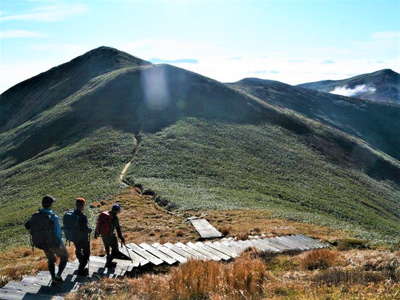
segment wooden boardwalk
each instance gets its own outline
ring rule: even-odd
[[[221,232],[220,232],[205,219],[203,218],[202,218],[193,217],[188,219],[189,221],[194,227],[197,231],[201,237],[201,238],[206,239],[219,238],[223,236]]]
[[[39,272],[36,276],[26,276],[20,281],[12,281],[6,284],[0,291],[0,299],[10,300],[15,299],[63,299],[64,295],[70,292],[76,291],[81,285],[91,281],[97,280],[103,277],[118,278],[128,275],[142,268],[163,265],[173,265],[186,262],[190,259],[221,261],[227,261],[233,259],[238,256],[249,247],[253,247],[259,250],[274,253],[283,253],[291,251],[305,251],[315,249],[328,247],[329,245],[303,235],[289,235],[287,236],[239,241],[226,239],[216,241],[179,243],[174,244],[170,243],[161,244],[157,243],[149,244],[145,243],[137,244],[129,244],[119,250],[125,254],[131,257],[133,261],[123,260],[113,260],[117,263],[115,268],[111,269],[104,268],[106,260],[105,257],[91,256],[89,264],[89,276],[85,278],[76,276],[76,272],[78,265],[77,261],[69,262],[63,274],[64,283],[56,286],[51,286],[51,278],[48,271]]]

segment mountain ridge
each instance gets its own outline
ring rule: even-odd
[[[32,113],[17,106],[13,113],[8,113],[0,135],[0,237],[2,243],[21,242],[22,222],[36,207],[37,200],[44,194],[52,194],[61,200],[56,203],[55,210],[60,211],[70,207],[70,201],[79,194],[94,202],[115,195],[120,189],[119,175],[125,164],[132,159],[136,135],[144,136],[137,156],[128,170],[127,179],[132,183],[144,183],[182,208],[255,207],[275,210],[307,222],[312,214],[314,221],[334,220],[353,223],[370,232],[381,232],[392,235],[397,231],[400,208],[396,200],[399,194],[400,162],[388,155],[372,148],[362,140],[289,109],[261,99],[217,81],[174,66],[142,63],[132,64],[128,57],[110,69],[110,64],[102,62],[88,70],[82,66],[85,77],[73,72],[63,75],[75,75],[76,84],[72,86],[49,72],[33,80],[35,88],[30,91],[14,87],[14,94],[2,93],[0,100],[0,114],[10,108],[9,103],[16,101],[15,94],[27,95],[18,99],[23,107],[29,103],[45,103]],[[111,51],[111,63],[118,52],[102,48],[102,53]],[[47,82],[58,83],[49,94]],[[96,56],[96,51],[88,54]],[[357,208],[350,211],[346,207]]]
[[[400,103],[400,74],[390,69],[383,69],[373,72],[354,76],[349,78],[338,80],[325,80],[300,84],[296,86],[320,91],[334,93],[359,98],[364,100],[368,100],[380,102],[389,102]]]

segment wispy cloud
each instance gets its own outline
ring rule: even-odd
[[[41,38],[47,36],[43,34],[38,32],[37,32],[25,30],[7,30],[3,31],[0,31],[0,39],[20,38]]]
[[[383,32],[376,32],[372,34],[372,38],[375,39],[400,39],[400,31],[385,31]]]
[[[53,22],[63,20],[67,17],[74,15],[78,15],[83,13],[87,11],[87,6],[83,4],[76,3],[72,4],[62,3],[57,3],[53,5],[43,6],[34,8],[28,11],[23,13],[13,14],[6,14],[4,11],[0,16],[0,22],[13,21],[30,21],[49,22]]]
[[[172,59],[165,59],[155,58],[151,58],[150,61],[154,63],[162,63],[183,64],[196,64],[200,62],[196,59],[192,58]]]
[[[376,88],[371,86],[368,86],[364,84],[360,85],[358,85],[353,88],[349,88],[346,86],[340,86],[335,88],[334,90],[330,91],[330,93],[349,97],[356,96],[360,94],[370,93],[374,93],[376,90]]]

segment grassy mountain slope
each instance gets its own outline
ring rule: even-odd
[[[359,137],[375,147],[399,160],[400,158],[400,139],[397,137],[400,130],[400,106],[393,104],[384,104],[367,101],[361,101],[356,99],[315,91],[289,85],[275,81],[252,78],[248,78],[229,85],[240,90],[253,95],[270,103],[294,110],[306,116],[342,130],[352,135]]]
[[[400,174],[399,163],[387,155],[371,149],[361,141],[326,126],[232,89],[221,83],[188,71],[167,65],[152,65],[113,49],[103,47],[91,51],[79,58],[56,68],[65,71],[66,78],[84,78],[83,82],[77,81],[74,89],[69,83],[62,89],[62,76],[53,69],[14,87],[0,96],[0,115],[5,116],[0,134],[0,242],[5,245],[20,241],[23,221],[36,208],[42,194],[50,193],[59,198],[56,209],[60,211],[72,205],[72,199],[79,195],[94,201],[115,194],[119,187],[117,179],[122,166],[131,159],[135,136],[141,132],[144,137],[140,152],[139,165],[130,169],[130,173],[145,183],[150,180],[157,189],[169,196],[174,183],[195,182],[189,174],[199,172],[204,183],[193,197],[190,184],[186,190],[178,185],[176,199],[183,207],[229,207],[227,199],[232,199],[231,207],[274,207],[283,211],[307,212],[331,218],[358,222],[367,229],[392,234],[391,228],[397,228],[399,208],[397,204]],[[237,195],[211,197],[206,205],[195,204],[225,184],[229,184],[225,192],[236,191]],[[370,221],[360,222],[361,216],[345,208],[355,208],[371,217]],[[147,159],[158,160],[162,169],[150,164],[146,169],[140,166]],[[43,103],[41,109],[28,110],[25,101]],[[163,134],[169,130],[183,142],[175,143]],[[47,82],[60,83],[49,95]],[[332,205],[333,197],[323,196],[335,192],[340,205]],[[241,189],[230,189],[231,181],[236,179]],[[325,166],[324,180],[319,180],[321,166]],[[299,160],[305,166],[303,171],[295,168]],[[354,201],[355,191],[363,196]],[[189,153],[202,151],[197,158]],[[249,197],[242,188],[257,196]],[[41,96],[33,97],[26,86],[32,87],[32,94]],[[168,170],[174,170],[173,181]],[[131,173],[142,168],[139,174]],[[248,158],[240,162],[242,156]]]
[[[375,72],[364,74],[341,80],[327,80],[315,82],[300,84],[300,87],[326,92],[330,92],[340,87],[349,89],[353,89],[358,86],[365,86],[364,88],[353,91],[354,95],[352,96],[362,99],[380,102],[391,102],[400,103],[400,74],[397,73],[390,69],[384,69]]]
[[[211,209],[226,209],[255,207],[271,209],[278,215],[314,222],[345,227],[352,224],[354,229],[362,228],[395,236],[400,228],[398,224],[400,191],[395,185],[375,180],[361,172],[332,163],[332,159],[321,154],[305,138],[279,126],[267,123],[260,125],[211,122],[195,119],[186,119],[175,124],[158,133],[146,135],[128,175],[134,180],[153,188],[183,208]]]

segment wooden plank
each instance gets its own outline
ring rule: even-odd
[[[201,242],[194,243],[203,249],[222,259],[226,261],[231,259],[231,256],[227,255],[224,253],[209,246]]]
[[[234,251],[228,247],[219,242],[208,242],[210,241],[203,243],[206,244],[208,246],[213,248],[227,255],[232,258],[234,258],[238,256],[235,251]]]
[[[132,259],[135,258],[135,260],[139,260],[139,265],[141,266],[148,265],[146,264],[150,263],[147,259],[138,254],[131,249],[129,248],[127,248],[128,253],[131,255]],[[129,247],[130,244],[126,245]]]
[[[187,258],[178,254],[171,249],[165,246],[158,243],[153,243],[152,246],[160,251],[173,258],[180,263],[185,263],[187,262]]]
[[[311,246],[303,240],[294,235],[292,236],[288,236],[284,238],[286,238],[290,239],[290,240],[299,245],[302,249],[303,250],[308,250],[314,248]]]
[[[187,252],[188,252],[194,256],[196,258],[194,259],[205,260],[209,260],[211,259],[207,256],[196,250],[191,247],[188,246],[182,243],[179,242],[175,244],[175,245],[181,248]]]
[[[310,245],[315,245],[315,248],[325,248],[330,246],[327,244],[312,238],[307,236],[301,235],[297,235],[298,237],[310,243],[312,244]]]
[[[218,238],[223,236],[221,232],[220,232],[214,227],[205,219],[201,218],[190,218],[189,220],[194,227],[202,238],[206,239],[213,238]]]
[[[280,252],[282,252],[286,251],[290,249],[287,245],[282,244],[280,241],[275,238],[269,238],[268,241],[272,246],[280,250]]]
[[[278,253],[281,251],[280,249],[275,247],[270,243],[268,239],[259,239],[261,240],[256,240],[253,242],[257,245],[255,246],[262,251],[265,251],[274,253]]]
[[[201,245],[192,243],[193,242],[189,242],[185,244],[187,245],[187,246],[199,252],[205,256],[206,256],[208,260],[220,261],[222,258],[203,248]]]
[[[27,293],[35,293],[35,294],[40,290],[42,286],[39,284],[30,284],[24,283],[20,281],[11,281],[7,283],[3,288],[8,289],[12,289],[20,291]]]
[[[304,246],[300,246],[297,244],[292,240],[286,238],[282,236],[283,237],[277,237],[275,238],[283,244],[283,245],[287,245],[290,251],[291,250],[296,251],[303,250],[304,248]]]
[[[130,261],[133,267],[137,267],[140,266],[142,261],[145,262],[143,261],[149,262],[142,257],[138,255],[132,251],[129,251],[129,249],[125,247],[120,247],[119,251],[125,255],[131,258],[133,260],[131,261]]]
[[[171,265],[177,262],[173,257],[167,255],[156,248],[155,248],[150,245],[145,243],[142,243],[138,245],[155,256],[162,260],[168,264]]]
[[[188,252],[182,248],[174,244],[170,243],[166,243],[162,245],[170,249],[180,255],[185,257],[187,259],[198,259],[196,255],[190,252]],[[199,259],[201,259],[203,258],[199,258]]]
[[[27,293],[13,289],[0,288],[0,299],[11,300],[20,300],[24,298],[25,297]]]
[[[230,249],[238,256],[241,254],[241,250],[235,242],[231,240],[227,241],[221,241],[222,244]]]
[[[128,245],[128,250],[129,248],[133,251],[147,260],[151,263],[157,266],[157,265],[161,265],[163,262],[163,261],[147,251],[137,245],[133,243],[132,243]]]
[[[320,248],[321,246],[321,245],[312,239],[308,238],[309,237],[304,237],[300,235],[298,235],[297,238],[301,240],[311,249]]]

